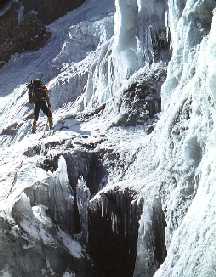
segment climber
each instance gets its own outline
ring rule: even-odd
[[[45,115],[47,116],[49,125],[49,127],[51,130],[53,126],[52,117],[51,106],[48,94],[48,90],[41,80],[37,79],[30,81],[30,84],[27,85],[29,96],[29,101],[30,103],[34,103],[34,119],[32,127],[32,133],[35,133],[36,131],[36,123],[39,117],[40,110],[42,110]]]

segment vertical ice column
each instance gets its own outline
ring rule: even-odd
[[[154,62],[154,40],[159,33],[161,35],[165,31],[167,24],[167,15],[168,9],[167,0],[160,0],[162,1],[154,0],[137,0],[138,12],[138,50],[139,56],[142,60],[142,63],[147,62]]]
[[[162,40],[166,40],[166,36],[168,1],[164,0],[159,1],[157,0],[115,0],[116,10],[114,21],[114,54],[115,64],[118,69],[118,73],[120,74],[120,78],[128,77],[138,69],[147,63],[155,62],[155,50],[159,52],[161,51],[160,45]]]
[[[24,14],[24,6],[22,5],[20,5],[17,10],[18,24],[20,24],[22,22]]]
[[[114,19],[114,34],[115,32],[114,41],[114,56],[118,70],[122,78],[128,77],[138,69],[139,63],[137,53],[137,45],[138,11],[137,0],[116,0],[115,3],[116,7],[116,11]]]
[[[177,27],[178,22],[182,15],[183,10],[186,4],[186,0],[179,1],[177,0],[168,0],[169,12],[169,25],[171,30],[172,36],[172,41],[175,45],[173,45],[174,49],[177,44],[178,44],[177,41],[178,40]]]

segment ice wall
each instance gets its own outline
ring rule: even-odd
[[[129,77],[138,69],[147,63],[151,63],[156,60],[154,44],[159,38],[158,35],[160,35],[162,39],[166,40],[167,10],[167,4],[165,0],[161,1],[131,0],[124,1],[122,0],[116,0],[115,2],[116,8],[114,34],[115,32],[114,41],[114,56],[116,60],[115,66],[116,66],[124,77]]]
[[[164,109],[153,136],[146,145],[148,150],[142,152],[143,158],[137,157],[136,168],[142,163],[143,171],[147,166],[148,172],[143,173],[143,189],[142,194],[146,204],[140,224],[138,243],[138,254],[135,276],[176,277],[211,277],[216,275],[215,268],[216,261],[213,253],[216,247],[214,242],[215,226],[215,205],[212,200],[215,196],[215,163],[212,159],[215,152],[215,92],[216,88],[215,81],[216,77],[215,62],[215,40],[216,26],[215,1],[204,0],[198,1],[169,1],[169,27],[171,31],[172,43],[172,57],[168,67],[168,75],[162,90],[162,102]],[[153,264],[149,254],[149,239],[145,238],[148,223],[152,224],[154,217],[149,218],[148,210],[152,208],[150,192],[160,198],[165,216],[166,225],[165,232],[165,243],[167,254],[165,261],[155,274],[148,271]],[[144,153],[151,150],[155,156],[152,160]],[[148,192],[148,183],[151,183],[151,188]]]
[[[108,104],[110,110],[116,111],[116,103],[120,95],[120,91],[130,77],[138,70],[144,66],[156,62],[167,62],[169,59],[169,41],[167,35],[167,21],[168,9],[166,0],[160,1],[155,0],[151,2],[144,0],[115,0],[114,30],[113,38],[102,45],[97,51],[97,57],[90,70],[85,93],[83,96],[82,105],[83,108],[91,109],[106,103]]]
[[[154,276],[159,277],[177,276],[186,277],[207,277],[216,276],[215,267],[216,261],[213,253],[216,247],[214,242],[215,226],[215,205],[213,200],[215,196],[215,161],[212,160],[215,149],[215,79],[216,75],[215,64],[215,38],[216,28],[215,1],[204,0],[200,1],[190,0],[192,1],[169,1],[169,22],[172,38],[172,58],[168,68],[168,76],[162,90],[162,101],[164,109],[154,137],[156,146],[160,141],[160,147],[155,151],[158,161],[157,173],[153,174],[159,188],[154,187],[162,202],[162,206],[165,213],[166,227],[165,231],[166,239],[167,256],[164,262]]]
[[[215,152],[215,92],[216,88],[215,51],[216,16],[215,11],[216,3],[212,0],[165,1],[155,1],[151,3],[146,1],[123,1],[117,0],[116,5],[114,41],[110,63],[113,68],[111,83],[113,99],[118,95],[118,88],[136,71],[146,63],[151,63],[160,59],[166,61],[167,55],[160,52],[165,36],[171,32],[172,58],[168,68],[168,76],[162,90],[162,101],[164,110],[154,132],[138,156],[126,175],[125,180],[129,186],[130,177],[132,182],[138,184],[138,167],[142,182],[142,198],[147,199],[140,226],[138,242],[138,257],[134,276],[151,277],[158,266],[161,268],[155,273],[155,277],[189,277],[211,277],[216,275],[214,253],[216,246],[214,242],[215,226],[215,206],[214,202],[215,192],[215,162],[213,156]],[[160,266],[161,261],[157,260],[152,252],[154,244],[149,245],[149,236],[155,231],[153,225],[154,213],[147,213],[155,208],[151,202],[155,196],[159,197],[166,224],[165,233],[165,247],[162,247],[163,251],[167,250],[167,256],[165,262]],[[153,156],[152,161],[147,154],[149,150]],[[148,225],[152,228],[152,233],[147,229]],[[165,232],[162,227],[159,233]],[[167,13],[167,4],[170,8]]]
[[[211,28],[212,12],[215,6],[215,1],[207,0],[200,1],[182,1],[181,4],[176,1],[169,1],[170,18],[169,22],[172,35],[172,59],[170,64],[168,68],[168,77],[164,87],[163,93],[169,95],[179,85],[177,84],[183,83],[183,80],[188,80],[193,78],[195,72],[199,72],[197,68],[196,69],[198,56],[200,52],[200,48],[205,42],[208,38],[207,36]],[[205,65],[204,63],[200,62],[200,67]],[[206,54],[203,52],[202,57]]]

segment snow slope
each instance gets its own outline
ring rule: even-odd
[[[114,6],[112,1],[85,1],[83,6],[61,18],[49,26],[52,36],[47,46],[39,51],[15,55],[8,64],[1,68],[0,77],[0,122],[1,144],[0,159],[1,175],[0,212],[2,222],[10,222],[1,225],[0,230],[1,259],[0,266],[0,274],[11,276],[51,276],[54,272],[63,272],[68,260],[68,255],[73,258],[75,268],[80,267],[76,270],[85,270],[85,266],[81,266],[84,251],[76,237],[72,238],[64,228],[58,229],[49,217],[45,216],[48,203],[56,217],[60,218],[63,223],[68,221],[68,216],[71,212],[74,201],[69,186],[68,179],[63,176],[66,168],[59,163],[59,170],[54,173],[48,172],[37,166],[43,158],[43,147],[36,156],[28,157],[24,153],[30,148],[39,145],[54,143],[76,138],[78,140],[83,136],[90,135],[91,131],[82,130],[79,120],[73,119],[63,120],[73,113],[70,109],[75,99],[82,94],[85,88],[90,68],[95,61],[100,48],[113,36],[113,14]],[[46,122],[45,117],[41,116],[36,135],[31,135],[32,113],[32,106],[28,104],[28,97],[26,85],[33,78],[42,78],[51,90],[51,99],[54,115],[55,135],[46,131]],[[14,246],[15,252],[11,253],[10,239],[5,238],[5,228],[10,225],[15,223],[19,224],[19,228],[9,227],[19,246]],[[26,191],[34,191],[35,185],[38,196],[46,206],[36,203],[32,207],[32,201],[26,195]],[[65,268],[65,276],[74,276],[72,270]],[[45,247],[49,253],[40,252],[40,247]],[[32,262],[28,262],[28,255],[32,256]],[[45,197],[51,197],[52,202]]]
[[[48,45],[43,49],[36,52],[28,53],[13,57],[8,65],[1,69],[0,83],[1,99],[1,110],[3,114],[1,117],[1,130],[15,124],[21,125],[17,137],[28,132],[29,128],[29,122],[25,119],[31,114],[31,108],[28,104],[27,93],[25,89],[26,83],[35,78],[42,78],[48,85],[51,89],[51,98],[54,110],[56,110],[64,105],[70,106],[79,95],[83,93],[88,75],[89,70],[96,58],[94,51],[109,39],[113,33],[112,28],[112,23],[113,5],[111,0],[108,6],[101,1],[99,5],[96,1],[87,1],[82,7],[53,23],[49,27],[52,33],[52,37]]]

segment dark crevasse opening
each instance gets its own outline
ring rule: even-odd
[[[135,193],[129,190],[122,191],[114,190],[105,193],[99,198],[91,201],[88,213],[88,225],[89,230],[88,249],[90,255],[93,261],[95,268],[96,276],[101,277],[118,277],[120,276],[129,277],[133,276],[136,260],[137,251],[138,223],[142,210],[141,205],[137,205],[137,201],[133,201]]]
[[[74,198],[73,214],[70,215],[73,217],[72,223],[73,221],[71,233],[77,234],[82,232],[82,228],[81,217],[80,212],[84,212],[79,210],[78,203],[77,189],[78,179],[82,176],[86,182],[86,184],[90,191],[91,197],[99,191],[99,187],[103,184],[104,176],[106,176],[106,173],[100,160],[95,153],[89,153],[80,151],[76,151],[72,153],[65,153],[64,155],[67,165],[68,175],[69,181],[71,188],[71,192]]]
[[[162,209],[161,203],[157,200],[155,203],[153,207],[152,218],[151,217],[152,223],[152,228],[150,228],[151,236],[150,240],[153,246],[153,250],[154,254],[156,268],[160,268],[159,267],[164,261],[166,257],[167,253],[165,241],[165,230],[166,226],[165,215]]]
[[[145,236],[145,240],[143,243],[138,236],[139,224],[139,220],[143,211],[143,203],[138,204],[136,199],[137,193],[129,189],[121,190],[118,187],[96,194],[107,182],[107,173],[99,154],[98,153],[75,150],[76,151],[63,153],[63,156],[66,162],[69,182],[69,192],[73,197],[70,208],[64,210],[63,219],[61,214],[50,218],[56,218],[59,225],[70,234],[79,234],[80,242],[87,247],[87,252],[91,262],[91,276],[98,277],[117,277],[122,276],[126,277],[137,276],[146,276],[151,277],[164,260],[166,255],[165,240],[165,219],[161,205],[157,200],[151,208],[151,226]],[[141,253],[148,253],[137,257],[141,244]],[[59,183],[52,188],[55,189],[59,188]],[[86,195],[85,189],[89,190]],[[144,262],[148,259],[148,263]]]
[[[154,253],[155,258],[158,263],[158,265],[161,265],[164,261],[166,257],[167,253],[165,242],[165,228],[166,224],[164,219],[164,215],[162,214],[160,214],[158,219],[154,221],[154,242],[155,246]]]
[[[104,169],[101,161],[96,153],[90,152],[81,151],[77,150],[77,151],[65,153],[63,155],[65,159],[67,164],[68,174],[69,181],[73,191],[76,191],[77,182],[81,175],[85,180],[87,185],[91,193],[91,195],[95,195],[98,192],[102,182],[102,180],[106,174],[106,173],[105,169]]]

